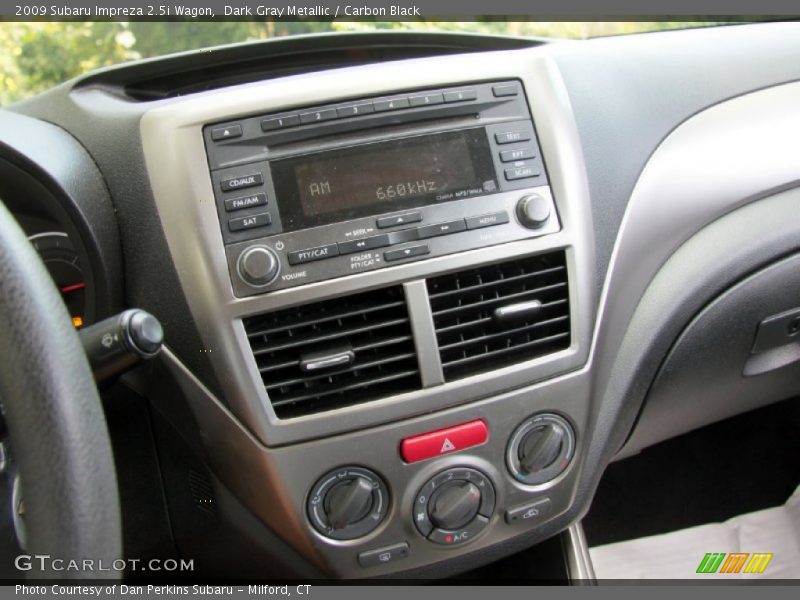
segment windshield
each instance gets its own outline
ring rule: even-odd
[[[50,22],[26,23],[0,22],[0,105],[5,105],[35,94],[90,70],[123,62],[211,46],[309,33],[358,31],[384,29],[462,32],[575,39],[711,25],[706,22],[426,22],[218,22],[195,23],[175,22]]]

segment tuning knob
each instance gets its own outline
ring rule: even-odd
[[[478,512],[481,502],[481,492],[475,484],[467,481],[450,481],[438,490],[430,502],[429,509],[430,518],[434,526],[447,530],[454,530],[459,529],[470,523]]]
[[[380,524],[388,511],[388,489],[379,476],[370,470],[359,467],[344,467],[328,473],[321,477],[313,487],[308,499],[307,508],[309,518],[313,526],[322,534],[332,539],[341,540],[352,540],[366,535]]]
[[[548,220],[550,216],[550,203],[548,199],[538,194],[529,194],[520,199],[517,205],[517,215],[519,220],[525,227],[537,229],[543,226]]]
[[[563,418],[554,414],[539,414],[528,419],[519,426],[512,436],[508,446],[507,457],[508,468],[517,480],[528,485],[538,485],[552,480],[566,469],[574,453],[575,439],[571,425]]]
[[[257,245],[246,248],[239,257],[237,263],[237,268],[240,276],[243,280],[251,285],[258,287],[265,286],[271,283],[277,276],[280,269],[280,264],[277,257],[273,251],[265,246]]]

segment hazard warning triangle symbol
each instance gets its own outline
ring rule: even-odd
[[[456,449],[455,445],[448,439],[450,438],[445,438],[444,442],[440,451],[440,453],[444,453],[452,451]]]

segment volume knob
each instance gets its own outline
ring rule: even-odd
[[[280,269],[280,264],[277,257],[273,251],[267,247],[258,245],[247,248],[239,257],[237,264],[238,273],[243,280],[253,286],[265,286],[271,283],[277,276]]]
[[[548,220],[550,216],[550,202],[545,198],[538,194],[530,194],[520,199],[517,205],[517,215],[522,225],[528,228],[537,229],[543,226]]]

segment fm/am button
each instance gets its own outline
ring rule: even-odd
[[[286,255],[290,265],[296,265],[334,257],[339,255],[339,246],[335,243],[323,246],[301,250],[290,252]]]

